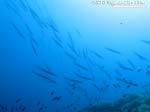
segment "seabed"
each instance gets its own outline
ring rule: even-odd
[[[116,101],[112,103],[101,103],[97,104],[87,107],[80,111],[78,112],[150,112],[150,95],[148,94],[128,94],[130,95],[126,95],[117,101]]]

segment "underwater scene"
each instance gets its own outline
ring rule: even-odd
[[[121,0],[56,0],[0,0],[0,84],[0,112],[150,112],[150,1],[142,0],[131,0],[127,1]]]

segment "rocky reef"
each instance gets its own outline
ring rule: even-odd
[[[127,94],[129,95],[125,95],[120,99],[112,103],[98,103],[91,106],[89,106],[78,112],[150,112],[150,95],[148,94]]]

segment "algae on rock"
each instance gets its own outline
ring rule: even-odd
[[[80,112],[150,112],[150,95],[148,94],[129,94],[124,97],[115,102],[111,103],[102,103],[90,106],[87,107],[79,111]]]

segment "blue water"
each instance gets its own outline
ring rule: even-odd
[[[91,104],[95,104],[101,102],[108,102],[116,100],[122,97],[123,94],[136,93],[149,92],[150,70],[150,30],[150,17],[149,13],[150,7],[150,3],[145,1],[145,8],[113,8],[109,6],[103,6],[93,5],[90,0],[40,0],[0,0],[0,69],[0,106],[3,105],[7,106],[9,112],[12,108],[17,111],[21,112],[19,105],[26,107],[25,112],[76,112],[81,109],[86,107]]]

